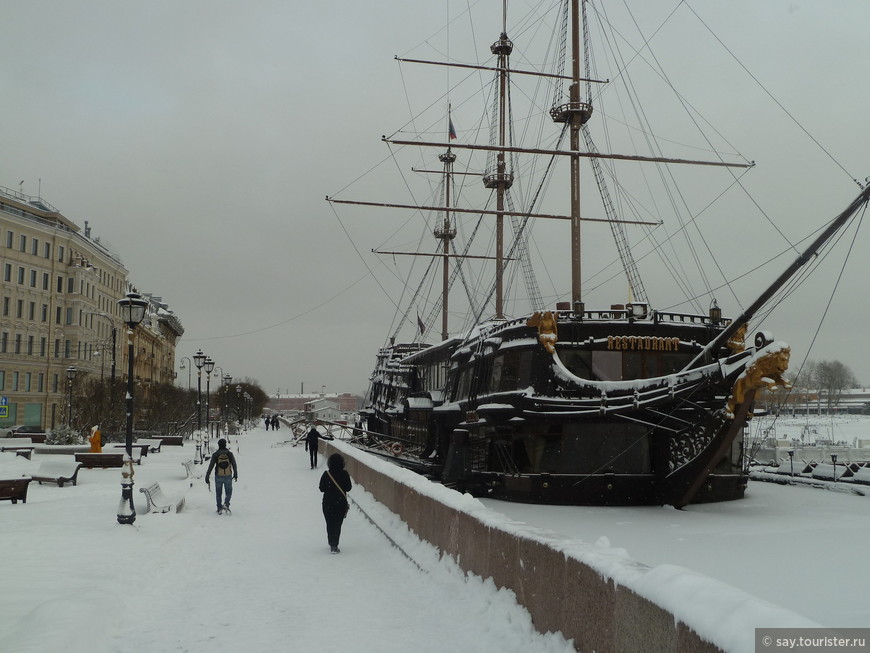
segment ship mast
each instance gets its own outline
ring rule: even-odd
[[[504,261],[504,219],[506,191],[510,188],[513,182],[513,173],[507,169],[506,158],[508,107],[507,97],[509,78],[509,59],[514,45],[508,38],[506,33],[507,9],[507,0],[503,0],[503,28],[499,39],[490,48],[492,53],[498,57],[497,64],[499,85],[497,126],[498,130],[497,139],[498,150],[496,154],[495,171],[488,170],[483,179],[485,187],[496,190],[496,244],[495,319],[504,319],[504,292],[503,283]]]
[[[443,260],[442,265],[442,340],[448,340],[448,311],[450,244],[456,234],[456,229],[451,224],[451,194],[453,174],[453,164],[457,158],[449,146],[447,151],[438,156],[443,165],[443,172],[445,208],[442,226],[436,226],[434,234],[442,243]],[[455,133],[450,115],[450,110],[448,106],[448,139],[455,138]]]

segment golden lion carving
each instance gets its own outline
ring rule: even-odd
[[[783,347],[776,350],[767,352],[755,360],[736,381],[733,388],[727,404],[728,412],[733,415],[736,406],[744,402],[746,395],[749,391],[763,388],[772,389],[777,387],[790,388],[791,384],[781,376],[788,368],[790,353],[790,347]]]
[[[548,311],[543,313],[536,311],[527,321],[527,326],[538,327],[538,337],[539,341],[551,355],[555,353],[555,345],[558,340],[557,329],[557,321],[552,312]]]

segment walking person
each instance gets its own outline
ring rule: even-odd
[[[338,453],[334,453],[327,459],[327,469],[321,477],[319,484],[319,489],[323,494],[322,507],[326,523],[327,535],[331,553],[335,554],[340,553],[339,544],[342,525],[349,509],[349,504],[346,493],[350,491],[352,486],[349,474],[345,469],[345,462],[343,456]]]
[[[269,416],[265,416],[264,420],[265,422],[265,430],[268,431],[271,423],[271,420]]]
[[[217,513],[221,514],[225,511],[230,514],[230,504],[233,492],[233,481],[238,479],[236,460],[232,452],[227,449],[226,440],[222,438],[218,442],[218,448],[212,455],[205,477],[205,482],[210,486],[210,477],[212,470],[215,470],[215,489],[216,495]],[[221,498],[225,492],[225,501]]]
[[[317,466],[318,448],[320,435],[315,425],[312,426],[305,438],[305,449],[309,452],[310,462],[310,468],[314,470]]]

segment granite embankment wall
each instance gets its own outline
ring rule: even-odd
[[[345,456],[346,466],[354,482],[373,495],[375,499],[399,516],[416,535],[452,557],[465,572],[492,579],[497,586],[513,591],[518,602],[527,609],[538,632],[561,632],[579,651],[603,653],[657,652],[694,653],[753,650],[754,627],[792,627],[815,625],[728,586],[685,569],[666,565],[653,569],[629,559],[622,550],[605,550],[507,520],[475,499],[427,481],[409,471],[358,451],[344,443],[326,443],[326,455],[337,449]]]

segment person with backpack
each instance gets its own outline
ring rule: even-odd
[[[343,456],[338,453],[334,453],[327,459],[327,469],[320,478],[319,489],[323,493],[322,508],[326,523],[328,543],[332,554],[340,553],[339,542],[343,522],[349,510],[349,503],[347,495],[352,486],[350,477],[345,468],[345,462]]]
[[[213,469],[215,474],[217,513],[221,515],[223,511],[230,512],[230,503],[233,491],[232,482],[238,478],[237,471],[237,464],[233,453],[227,449],[226,440],[222,438],[218,440],[218,448],[212,455],[205,477],[205,482],[210,486],[210,476]],[[222,499],[224,491],[226,496],[225,503]]]
[[[313,425],[305,437],[305,448],[309,453],[311,470],[317,467],[318,448],[320,436],[315,424]]]

